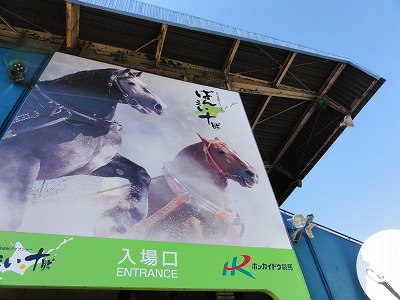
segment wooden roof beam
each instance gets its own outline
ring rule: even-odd
[[[294,128],[285,141],[282,145],[281,147],[272,161],[272,164],[275,165],[278,163],[286,151],[289,147],[300,131],[304,126],[315,110],[316,110],[317,106],[315,103],[312,103],[303,114],[301,118],[298,121]]]
[[[326,102],[327,105],[342,113],[346,115],[349,114],[349,110],[338,103],[326,95],[329,90],[342,72],[344,68],[345,68],[347,64],[341,62],[336,65],[334,69],[331,73],[330,75],[321,87],[317,94],[317,96],[322,96]]]
[[[255,115],[255,116],[251,122],[251,129],[254,130],[267,106],[272,98],[272,95],[264,97],[264,98],[261,105],[259,107]]]
[[[272,165],[270,161],[263,161],[264,167],[266,169],[272,168],[275,166]]]
[[[269,161],[263,161],[265,169],[270,169],[266,172],[271,173],[269,172],[273,170],[271,169],[274,169],[278,171],[282,174],[286,176],[288,178],[295,181],[296,179],[293,174],[281,165],[279,163],[275,165],[274,165]]]
[[[352,113],[359,105],[363,100],[370,92],[373,87],[377,84],[379,80],[375,79],[370,85],[364,92],[360,98],[356,99],[355,100],[352,105],[351,109],[349,113]]]
[[[346,65],[346,63],[338,63],[327,79],[322,86],[318,92],[318,95],[325,95],[329,90],[337,79],[345,67]]]
[[[236,91],[244,93],[255,94],[296,99],[300,101],[305,100],[314,100],[316,93],[308,90],[300,89],[287,86],[280,85],[279,87],[275,87],[271,82],[247,76],[234,74],[229,76],[229,80],[233,91]]]
[[[215,87],[224,88],[226,84],[222,71],[202,66],[192,64],[164,57],[167,63],[163,64],[158,68],[154,70],[154,59],[140,54],[139,50],[158,39],[158,37],[133,51],[128,49],[111,46],[93,42],[86,42],[80,52],[80,56],[109,63],[115,62],[114,59],[119,53],[124,53],[124,64],[136,69],[176,79],[181,79],[185,76],[190,79],[192,83],[204,84]],[[274,87],[270,82],[242,75],[236,75],[232,74],[227,76],[233,91],[240,92],[247,92],[247,93],[296,99],[300,100],[313,100],[315,97],[315,92],[300,89],[281,85],[279,88]]]
[[[230,71],[231,66],[234,58],[236,54],[238,48],[240,44],[240,40],[237,39],[233,41],[233,42],[226,60],[223,69],[224,76],[227,77]]]
[[[161,56],[163,48],[165,41],[168,25],[166,24],[162,24],[159,35],[151,40],[133,51],[134,53],[138,53],[140,50],[153,43],[157,41],[157,47],[155,57],[157,69],[160,66]],[[130,51],[126,50],[122,52],[130,53],[128,52]],[[108,47],[109,48],[111,49],[112,48]]]
[[[12,31],[17,34],[20,35],[20,32],[17,31],[5,18],[0,15],[0,20],[2,20],[7,27]]]
[[[310,105],[308,109],[304,113],[280,149],[275,157],[271,163],[275,166],[284,154],[303,127],[317,107],[316,103],[312,104],[314,105]],[[323,96],[327,93],[341,73],[347,64],[343,63],[338,63],[334,69],[328,77],[318,92],[317,96]],[[330,99],[331,103],[327,103],[328,105],[334,103],[334,101]],[[337,104],[339,107],[341,106]]]
[[[226,88],[226,80],[228,80],[232,90],[237,92],[293,99],[300,101],[308,100],[313,101],[318,93],[312,91],[286,86],[281,84],[277,88],[271,82],[243,75],[235,74],[229,74],[227,79],[225,79],[223,72],[219,70],[192,64],[164,57],[166,63],[162,65],[158,68],[154,70],[154,59],[141,55],[138,51],[154,41],[158,40],[159,36],[134,51],[92,42],[87,42],[80,53],[81,56],[106,62],[115,63],[114,58],[118,53],[124,53],[124,63],[136,69],[176,79],[189,78],[190,82],[207,85],[220,88]],[[342,112],[349,111],[329,98],[328,105]]]
[[[291,52],[286,59],[284,63],[281,67],[273,83],[273,85],[277,88],[280,84],[287,72],[294,59],[295,58],[297,53],[293,52]],[[251,127],[253,131],[254,129],[258,123],[259,120],[264,112],[272,97],[271,95],[270,95],[265,98],[264,99],[262,103],[259,107],[251,123]]]
[[[2,42],[14,44],[18,44],[25,47],[48,50],[52,51],[60,49],[65,42],[65,37],[52,34],[46,31],[37,31],[19,27],[15,26],[14,27],[17,31],[23,33],[23,39],[21,39],[21,35],[9,30],[9,28],[5,25],[0,23],[0,42]]]
[[[286,59],[284,63],[281,67],[280,70],[273,83],[277,88],[287,73],[297,54],[296,52],[291,52]]]
[[[311,164],[313,162],[314,162],[317,157],[323,155],[324,150],[327,146],[334,138],[340,128],[342,128],[339,123],[335,129],[324,142],[321,147],[317,150],[309,161],[308,161],[304,167],[297,175],[298,178],[302,178],[305,176],[304,174]],[[351,109],[350,113],[352,113],[368,94],[378,81],[379,80],[374,80],[366,90],[360,98],[356,99]],[[290,186],[285,192],[282,197],[281,199],[278,199],[278,203],[283,203],[284,199],[283,199],[293,188],[293,186]]]
[[[80,13],[80,5],[71,3],[70,2],[66,2],[66,41],[65,39],[66,44],[66,48],[73,48],[75,45],[79,37],[79,33]]]
[[[317,107],[316,105],[310,105],[307,110],[300,119],[288,137],[279,150],[272,162],[273,167],[267,171],[271,172],[273,168],[277,166],[277,164],[288,148],[299,133]],[[342,63],[339,63],[324,83],[318,93],[318,96],[324,96],[328,91],[343,70],[346,64]],[[293,61],[297,53],[291,53],[288,57],[283,67],[277,77],[275,81],[276,87],[278,87]],[[251,128],[254,129],[272,97],[273,96],[268,96],[263,102],[259,108],[253,121],[251,124]],[[327,103],[327,104],[336,109],[343,112],[346,111],[343,107],[339,105],[330,98]]]
[[[279,163],[274,166],[274,168],[275,170],[280,172],[280,173],[284,175],[288,178],[291,179],[295,184],[297,180],[297,178],[295,178],[293,174],[281,165]]]
[[[155,57],[156,59],[156,67],[159,67],[161,58],[162,51],[164,44],[168,27],[168,25],[166,24],[162,24],[159,37],[158,36],[158,41],[156,53]]]
[[[300,101],[307,100],[314,100],[318,93],[307,90],[281,85],[278,87],[274,87],[270,82],[246,76],[242,75],[231,75],[230,85],[231,85],[233,91],[244,93],[264,95],[278,97],[288,98],[292,99],[296,99]],[[332,99],[326,96],[323,97],[327,100],[326,104],[336,110],[346,114],[349,113],[349,110]]]
[[[134,52],[138,52],[142,49],[151,44],[154,42],[159,40],[159,36],[158,36],[154,38],[148,42],[144,44],[138,48],[134,50]]]

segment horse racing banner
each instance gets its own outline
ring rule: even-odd
[[[289,241],[268,179],[242,105],[239,94],[232,92],[166,78],[63,54],[56,53],[0,141],[0,154],[4,163],[0,167],[0,286],[30,286],[153,289],[263,290],[280,299],[308,299],[308,293],[295,256]]]

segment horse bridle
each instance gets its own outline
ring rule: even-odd
[[[123,78],[127,78],[123,75],[127,73],[128,73],[131,78],[134,78],[138,76],[133,74],[129,71],[127,71],[128,69],[119,74],[120,70],[114,70],[108,82],[109,94],[111,94],[111,89],[114,84],[116,86],[123,96],[126,103],[133,106],[137,106],[139,104],[136,100],[129,98],[129,94],[124,90],[119,81],[119,79]]]
[[[223,177],[228,178],[230,179],[234,177],[234,176],[224,171],[217,163],[213,158],[210,153],[209,149],[212,144],[215,140],[216,139],[212,139],[207,145],[204,144],[203,150],[205,154],[205,159],[209,164],[212,171],[212,169],[211,162],[217,170],[219,174]]]

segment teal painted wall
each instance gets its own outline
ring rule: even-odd
[[[13,116],[21,105],[23,101],[29,93],[32,87],[38,79],[40,75],[47,63],[51,55],[49,52],[29,49],[23,47],[0,43],[0,112],[0,129],[1,137],[4,133],[4,129],[8,127],[9,123]],[[28,66],[24,82],[14,83],[10,80],[9,73],[9,63],[15,59],[19,59],[25,62]]]
[[[317,300],[328,300],[332,299],[337,300],[367,300],[369,299],[365,294],[359,283],[356,271],[356,262],[358,253],[362,244],[354,240],[343,235],[336,234],[332,231],[324,230],[321,225],[321,228],[315,227],[311,230],[315,238],[309,238],[304,231],[298,243],[292,243],[312,299]],[[282,216],[289,235],[290,236],[294,231],[292,224],[286,220],[292,216],[282,211]]]

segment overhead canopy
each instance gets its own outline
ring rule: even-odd
[[[101,61],[127,66],[139,70],[186,81],[239,92],[279,205],[283,203],[343,131],[346,127],[339,125],[347,114],[354,118],[382,85],[385,80],[354,63],[344,58],[284,42],[154,6],[131,0],[116,1],[92,0],[67,2],[60,0],[3,0],[0,4],[0,41],[39,48],[51,49]]]

